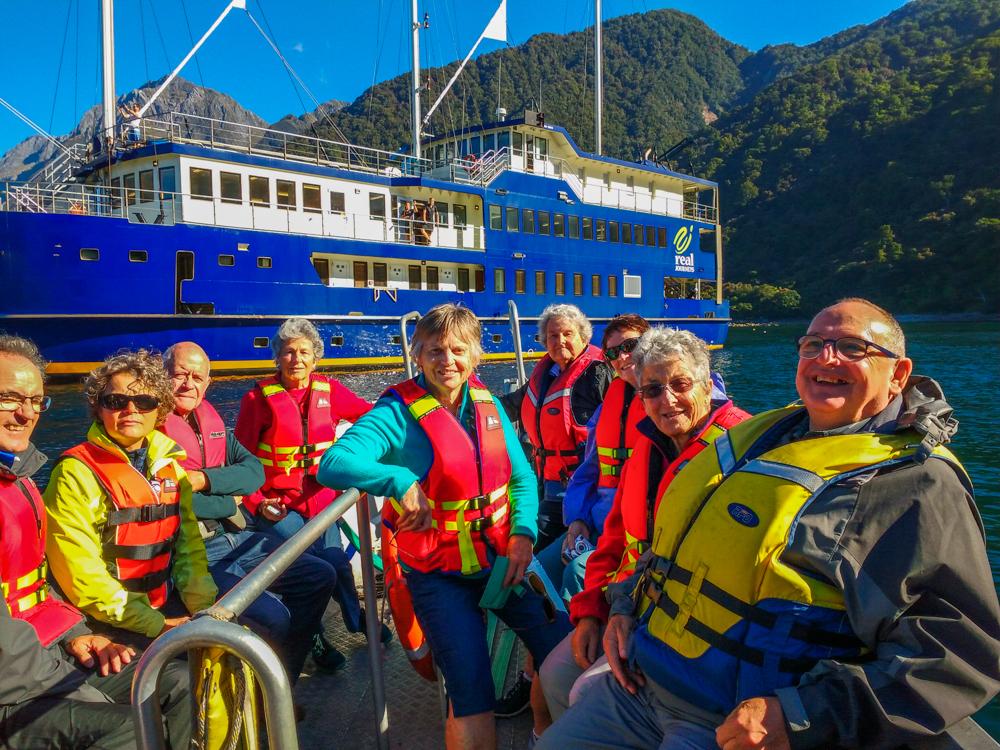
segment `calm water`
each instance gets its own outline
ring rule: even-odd
[[[915,361],[915,372],[935,378],[941,383],[961,426],[952,446],[973,478],[988,539],[990,561],[995,583],[1000,581],[1000,452],[993,440],[1000,417],[1000,404],[982,390],[988,379],[1000,373],[1000,323],[921,322],[905,324],[909,354]],[[726,349],[714,354],[715,368],[723,374],[735,403],[754,413],[792,402],[796,397],[793,378],[795,358],[791,342],[802,331],[799,325],[776,325],[732,330]],[[84,436],[88,421],[78,385],[57,385],[50,388],[55,407],[44,415],[35,435],[37,445],[52,458]],[[241,395],[252,386],[253,378],[225,378],[214,382],[209,395],[229,425],[234,425]],[[400,370],[375,373],[347,373],[339,378],[360,395],[373,400],[387,386],[403,378]],[[513,364],[485,365],[481,373],[488,385],[499,388],[505,378],[514,377]],[[995,702],[975,717],[994,737],[1000,738],[1000,707]]]

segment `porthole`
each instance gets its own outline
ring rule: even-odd
[[[268,269],[272,268],[272,257],[262,256],[257,258],[257,268]]]
[[[492,337],[492,342],[495,343],[501,343],[502,339],[502,335],[498,334],[493,334]]]
[[[338,347],[343,346],[344,342],[344,335],[333,335],[330,340],[330,345]]]
[[[148,253],[144,250],[129,250],[129,261],[132,262],[142,263],[147,262],[148,258]]]
[[[235,256],[228,254],[218,254],[218,265],[225,267],[231,267],[235,265]]]
[[[269,339],[266,337],[254,337],[253,342],[253,347],[258,349],[263,348],[267,348],[269,345]]]
[[[88,261],[98,261],[100,252],[98,248],[85,247],[80,249],[79,254],[81,260]]]

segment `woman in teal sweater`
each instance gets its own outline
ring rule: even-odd
[[[450,701],[445,740],[448,748],[495,748],[494,699],[484,621],[479,603],[498,555],[507,558],[503,587],[517,587],[530,563],[537,530],[537,482],[505,413],[474,373],[482,355],[480,323],[469,309],[449,304],[437,306],[417,323],[412,350],[421,374],[393,387],[323,456],[317,477],[322,484],[339,489],[355,486],[372,494],[388,496],[382,520],[392,532],[417,616],[448,687]],[[539,664],[570,628],[564,613],[547,611],[542,596],[530,591],[509,596],[495,613],[516,631]],[[545,707],[539,690],[532,706]]]

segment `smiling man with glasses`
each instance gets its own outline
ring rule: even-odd
[[[603,643],[613,675],[600,681],[543,736],[539,750],[567,747],[769,749],[847,747],[882,748],[909,746],[971,715],[1000,692],[1000,611],[971,482],[957,458],[944,447],[958,427],[937,382],[913,374],[902,331],[891,314],[869,301],[851,297],[820,311],[797,343],[796,385],[802,404],[766,412],[737,425],[688,462],[662,494],[652,526],[652,546],[631,578],[608,587],[611,613]],[[690,387],[677,373],[664,373],[643,396],[674,401]]]

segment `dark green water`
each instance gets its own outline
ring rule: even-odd
[[[903,324],[908,337],[908,352],[915,362],[915,372],[939,380],[961,424],[952,447],[972,476],[988,539],[989,555],[995,583],[1000,581],[1000,452],[993,440],[1000,418],[1000,406],[986,388],[990,379],[1000,375],[1000,323],[923,322]],[[801,324],[732,329],[726,349],[714,354],[715,368],[723,374],[732,397],[739,405],[753,413],[789,403],[795,399],[794,379],[795,357],[792,342],[802,331]],[[35,435],[37,445],[52,458],[84,437],[88,421],[78,386],[60,385],[51,387],[55,407],[44,415]],[[234,425],[241,395],[252,386],[253,378],[227,378],[215,382],[209,394],[228,424]],[[385,387],[401,379],[400,371],[342,375],[342,382],[366,398],[374,399]],[[496,364],[483,367],[481,373],[487,384],[498,389],[505,378],[514,376],[513,364]],[[1000,738],[1000,707],[994,702],[975,717],[995,737]]]

